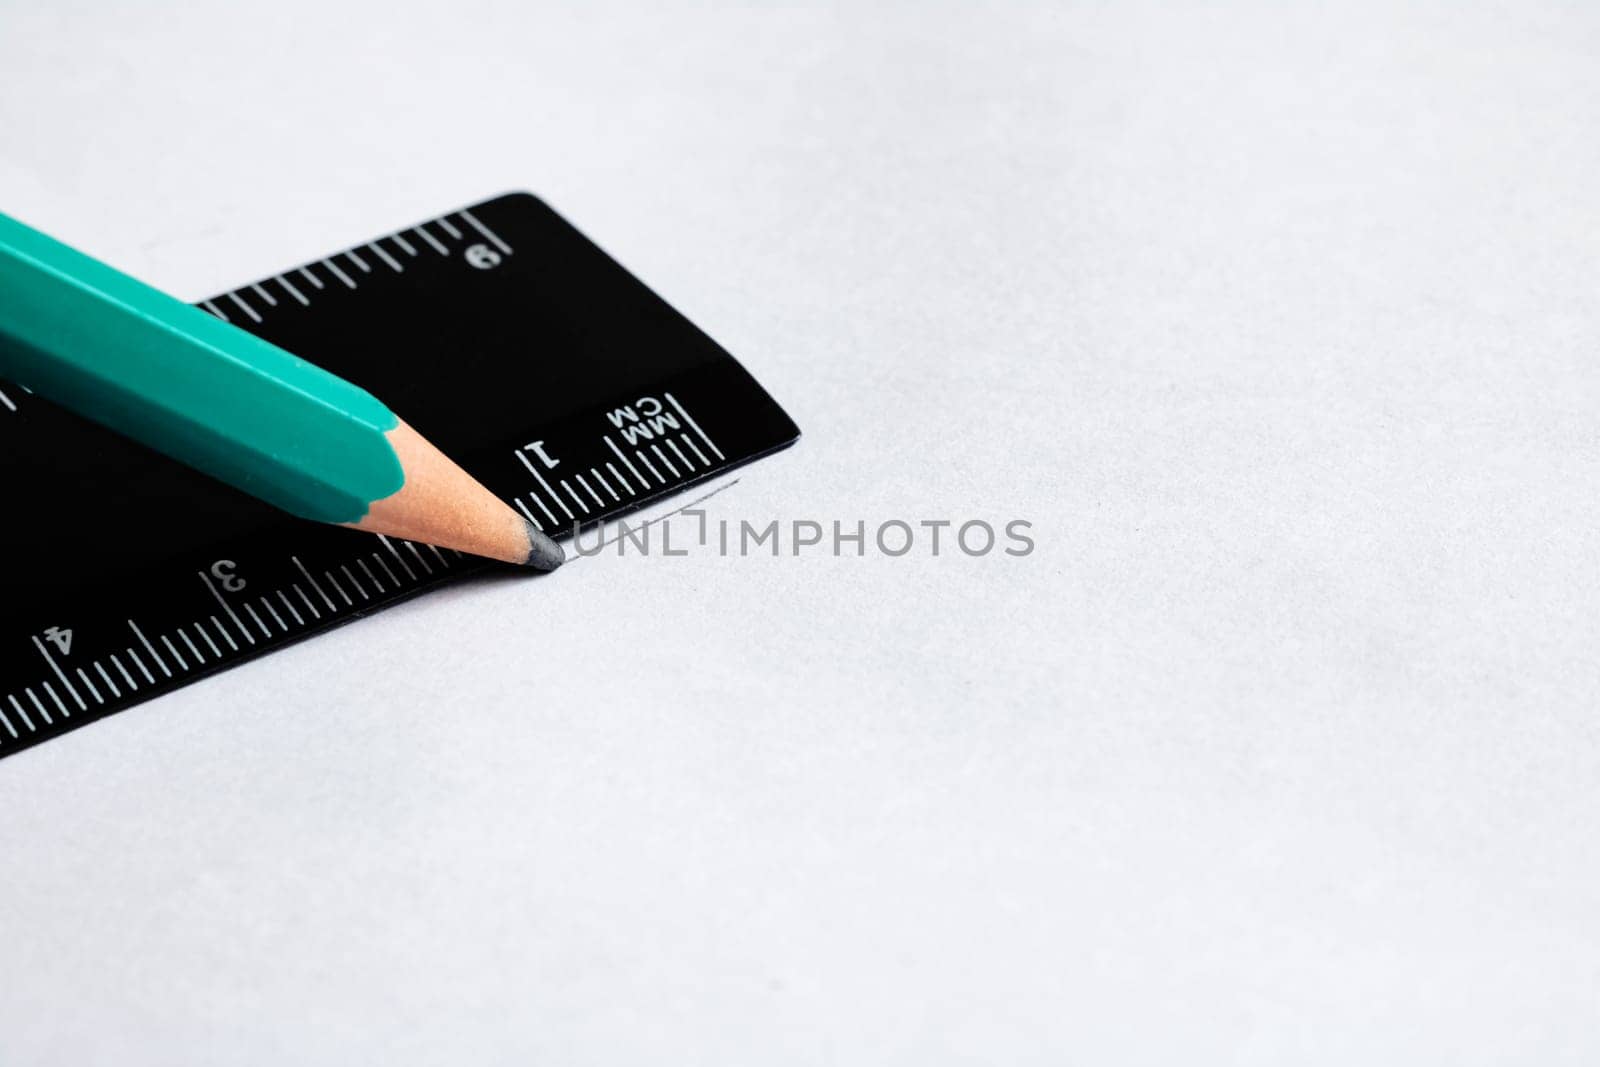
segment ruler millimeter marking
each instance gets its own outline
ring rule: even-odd
[[[613,518],[794,442],[798,428],[733,358],[536,198],[515,193],[421,222],[204,300],[199,306],[369,389],[542,529],[563,538],[574,525]],[[449,550],[297,520],[70,414],[12,383],[0,381],[0,482],[7,502],[0,538],[0,758],[233,665],[372,612],[488,565]],[[113,552],[102,541],[108,528],[119,537]]]

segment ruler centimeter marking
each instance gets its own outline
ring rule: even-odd
[[[242,649],[216,615],[212,615],[174,626],[171,632],[156,632],[154,640],[131,618],[125,622],[162,675],[173,679],[213,661],[222,661],[227,657],[204,623],[208,622],[233,654]],[[266,639],[277,636],[255,609],[258,603],[279,628],[279,633],[289,633],[290,628],[269,597],[275,597],[299,627],[307,622],[283,589],[273,589],[241,604]],[[344,602],[343,608],[327,593],[296,556],[289,559],[321,597],[328,615],[357,606],[330,571],[324,571],[324,578]],[[73,669],[84,689],[98,705],[107,703],[87,671],[93,669],[115,699],[122,697],[122,690],[99,659]],[[90,707],[39,636],[33,636],[33,643],[71,700],[83,712]],[[374,588],[384,593],[386,588],[363,558],[336,564],[364,601],[372,597],[349,569],[352,564],[362,570]],[[237,627],[237,631],[253,646],[257,638],[215,586],[211,577],[201,571],[198,576]],[[115,651],[105,655],[132,695],[142,688]],[[47,678],[37,683],[55,703],[61,716],[71,717],[71,706],[61,698]],[[144,676],[146,686],[156,685],[156,677],[144,666],[145,661],[132,647],[122,650]],[[323,611],[295,585],[296,590],[315,621],[323,617]],[[418,562],[425,562],[416,544],[407,540],[381,538],[393,550],[394,540],[414,553]],[[430,545],[420,548],[431,550],[440,567],[450,567],[454,561]],[[50,721],[46,705],[39,701],[39,713]],[[395,590],[402,583],[388,571]],[[30,686],[22,690],[38,702]],[[36,728],[25,720],[25,727],[30,733]],[[210,651],[209,659],[201,650],[202,646]],[[201,638],[197,644],[190,629]],[[155,647],[158,641],[165,655]]]
[[[291,269],[311,283],[315,290],[325,291],[325,284],[311,269],[321,265],[337,280],[352,290],[359,288],[358,277],[372,272],[372,268],[358,253],[358,249],[367,249],[396,273],[403,273],[405,268],[397,258],[382,248],[381,241],[394,240],[401,253],[416,258],[420,253],[397,231],[343,252]],[[258,283],[253,283],[201,303],[204,309],[224,321],[233,321],[217,304],[218,300],[228,300],[254,322],[262,323],[262,313],[249,299],[252,293],[269,307],[277,307],[279,302]],[[461,230],[445,226],[449,218],[441,216],[409,228],[441,256],[452,256],[452,245],[465,246],[469,257],[479,258]],[[468,209],[454,213],[487,240],[502,255],[513,255],[513,248],[495,232],[484,225]],[[311,306],[312,298],[287,280],[288,270],[266,280],[277,283],[303,307]],[[342,255],[361,272],[353,276],[333,261]],[[0,404],[15,410],[11,400],[0,391]],[[437,237],[429,230],[429,226],[438,228],[443,238]]]

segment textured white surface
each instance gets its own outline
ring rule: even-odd
[[[1033,557],[590,561],[528,586],[462,587],[385,613],[0,763],[0,1061],[9,1064],[1593,1063],[1600,1054],[1600,768],[1596,521],[1600,231],[1600,13],[1590,5],[850,5],[772,10],[693,4],[131,5],[13,2],[0,11],[0,207],[191,298],[505,188],[537,190],[743,359],[807,433],[716,500],[712,518],[1031,518],[1040,547]]]

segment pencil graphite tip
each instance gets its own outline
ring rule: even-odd
[[[524,565],[543,571],[552,571],[562,565],[566,558],[562,547],[548,536],[538,530],[530,523],[525,523],[529,541],[529,551]]]

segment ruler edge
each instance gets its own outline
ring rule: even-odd
[[[234,668],[271,655],[469,578],[500,574],[508,581],[536,581],[547,575],[522,569],[500,569],[490,561],[469,560],[466,565],[452,572],[430,576],[410,588],[395,593],[382,603],[363,606],[308,626],[295,633],[276,636],[272,645],[248,646],[231,658],[187,672],[181,681],[165,689],[148,687],[120,698],[119,703],[80,711],[66,728],[54,732],[31,734],[25,744],[20,736],[0,754],[0,760],[9,759],[51,741],[58,740],[98,722],[207,681]],[[595,521],[599,523],[612,522],[740,469],[791,447],[798,438],[791,438],[658,495]],[[573,537],[570,529],[551,534],[554,539],[564,543]]]

